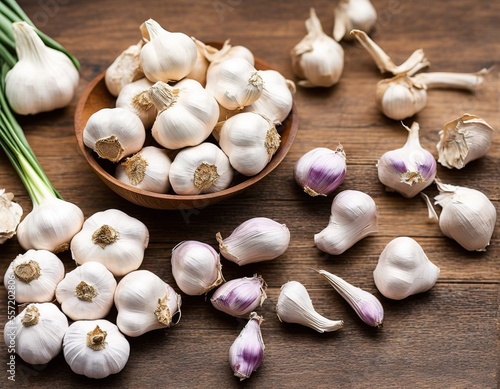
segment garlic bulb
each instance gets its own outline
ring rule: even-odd
[[[428,259],[421,246],[413,238],[401,236],[394,239],[388,243],[380,255],[377,265],[373,273],[375,283],[377,288],[385,297],[396,300],[401,300],[411,295],[427,291],[433,287],[439,277],[440,269]]]
[[[157,111],[150,97],[149,90],[154,84],[144,77],[123,86],[120,91],[116,100],[115,105],[118,108],[122,108],[127,109],[136,114],[141,120],[145,129],[150,129],[155,121],[157,115]]]
[[[303,155],[297,161],[294,167],[294,177],[297,184],[309,195],[313,197],[318,196],[327,196],[340,186],[345,177],[347,168],[346,161],[346,155],[341,144],[334,150],[323,147],[314,148]]]
[[[241,58],[246,60],[253,66],[255,66],[255,58],[251,50],[244,46],[240,45],[232,46],[229,40],[226,40],[221,48],[222,49],[217,49],[198,40],[194,40],[200,50],[204,53],[204,56],[209,60],[209,66],[206,73],[215,73],[219,64],[225,60],[232,58]]]
[[[290,240],[290,232],[287,226],[269,218],[263,217],[254,217],[243,222],[227,237],[223,239],[220,232],[216,233],[216,238],[219,243],[219,249],[222,255],[227,259],[241,266],[246,264],[272,260],[283,254],[287,250]]]
[[[14,197],[13,193],[6,193],[4,189],[0,189],[0,244],[4,243],[15,235],[17,227],[23,214],[23,210],[21,206],[17,203],[13,201]]]
[[[135,113],[123,108],[102,108],[91,115],[86,124],[83,131],[83,140],[85,145],[97,153],[99,157],[107,159],[113,162],[118,162],[123,158],[137,152],[142,148],[145,141],[146,135],[145,129],[140,118]]]
[[[335,331],[343,327],[343,320],[331,320],[321,315],[315,310],[308,292],[304,285],[297,281],[289,281],[282,285],[276,306],[276,312],[280,321],[290,323],[299,324],[313,329],[321,333]]]
[[[6,323],[4,329],[4,340],[10,351],[13,350],[27,363],[35,365],[39,365],[46,364],[58,355],[62,349],[63,338],[68,328],[68,321],[66,317],[55,304],[47,302],[48,303],[33,303],[24,308],[21,313],[11,320]]]
[[[148,34],[149,41],[143,45],[140,55],[140,63],[146,77],[153,82],[161,81],[166,82],[180,80],[189,74],[193,68],[196,62],[198,53],[196,45],[192,39],[186,34],[179,32],[170,32],[161,27],[155,20],[150,19],[143,23]]]
[[[310,16],[305,23],[307,31],[307,35],[292,49],[291,54],[293,71],[301,80],[297,84],[304,87],[330,87],[338,83],[342,74],[344,66],[344,51],[341,45],[332,38],[324,33],[321,23],[316,14],[314,8],[310,8]]]
[[[442,165],[448,168],[452,168],[461,169],[469,162],[480,158],[486,155],[489,150],[494,129],[484,120],[476,115],[465,114],[460,117],[453,120],[445,124],[439,133],[440,139],[437,145],[438,154],[439,154],[438,162]]]
[[[197,47],[197,58],[193,67],[189,73],[187,74],[185,78],[192,79],[198,81],[204,88],[206,84],[206,78],[207,72],[210,62],[207,58],[205,48],[206,45],[197,39],[193,37],[191,37]]]
[[[7,286],[10,280],[15,280],[15,300],[19,303],[44,302],[48,302],[53,300],[57,284],[64,278],[65,269],[62,261],[56,255],[49,251],[45,250],[31,250],[17,256],[10,264],[4,276],[4,285]]]
[[[90,378],[99,379],[118,373],[124,368],[128,360],[130,352],[130,344],[123,334],[121,334],[116,325],[107,320],[79,320],[70,325],[64,337],[63,346],[64,357],[73,372]]]
[[[178,194],[187,195],[217,192],[227,188],[231,183],[233,176],[233,171],[228,158],[221,149],[212,143],[205,142],[200,145],[186,148],[180,151],[175,157],[171,165],[169,173],[169,178],[173,191]]]
[[[156,329],[166,328],[177,323],[180,319],[181,313],[180,309],[182,300],[180,295],[176,293],[174,289],[155,274],[147,270],[137,270],[128,274],[120,280],[115,291],[114,301],[118,312],[116,323],[121,332],[128,336],[135,337]],[[173,323],[173,317],[178,315],[177,321]]]
[[[346,251],[363,238],[378,231],[378,209],[373,199],[367,194],[363,192],[354,190],[344,190],[336,195],[332,202],[331,209],[331,213],[328,225],[320,232],[314,235],[314,241],[317,248],[331,255],[339,255]]]
[[[80,232],[73,237],[70,248],[73,259],[80,265],[90,261],[100,262],[116,276],[122,276],[140,267],[144,257],[144,252],[149,242],[149,230],[140,220],[136,219],[117,209],[109,209],[94,214],[85,221]]]
[[[171,263],[173,276],[179,288],[188,295],[201,295],[206,293],[223,282],[222,267],[220,260],[220,255],[209,245],[205,243],[192,240],[188,240],[177,244],[172,250]]]
[[[369,32],[374,27],[377,20],[377,13],[370,0],[340,0],[334,11],[334,21],[333,38],[337,41],[350,38],[350,31],[354,29],[358,29]]]
[[[21,115],[35,114],[65,107],[71,102],[78,86],[79,80],[79,73],[69,58],[60,51],[50,48],[45,45],[32,26],[25,22],[13,22],[12,27],[15,41],[16,51],[19,60],[5,76],[5,93],[12,110]]]
[[[395,191],[407,198],[413,197],[432,184],[436,174],[437,168],[436,162],[432,154],[421,147],[419,139],[419,124],[414,121],[410,129],[403,124],[403,125],[409,132],[405,145],[401,148],[386,152],[382,155],[377,164],[378,173],[378,177],[381,183],[385,185],[389,191]]]
[[[436,184],[439,191],[439,195],[435,196],[435,204],[442,206],[442,211],[439,217],[439,226],[444,235],[454,240],[467,250],[472,251],[485,251],[494,232],[497,216],[496,208],[486,195],[479,191],[474,189],[446,184],[436,179]]]
[[[140,66],[140,54],[144,41],[142,40],[135,44],[130,46],[122,52],[115,59],[110,66],[106,69],[104,78],[107,89],[113,96],[117,97],[125,86],[138,80],[144,77],[144,74]]]
[[[189,79],[184,79],[172,87],[163,82],[156,82],[150,90],[150,96],[159,113],[152,127],[152,136],[159,144],[168,149],[178,149],[189,146],[195,146],[206,140],[211,133],[219,117],[219,106],[215,98],[196,81]]]
[[[166,193],[170,190],[169,173],[171,164],[171,160],[168,154],[167,150],[153,146],[146,146],[132,156],[127,158],[116,167],[115,174],[115,178],[123,182],[136,188],[156,193]]]
[[[105,266],[100,263],[91,261],[83,264],[75,269],[67,273],[64,278],[58,284],[55,292],[57,301],[61,306],[62,311],[73,320],[92,320],[104,318],[109,312],[113,304],[114,293],[117,283],[113,275]]]
[[[267,118],[257,113],[249,112],[242,112],[229,118],[223,123],[218,132],[220,147],[228,157],[232,167],[240,173],[246,176],[251,176],[259,173],[266,167],[279,147],[281,142],[280,136],[276,129],[275,125]]]

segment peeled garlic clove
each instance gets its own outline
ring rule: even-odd
[[[22,207],[17,203],[13,201],[14,197],[13,193],[5,193],[5,189],[0,189],[0,244],[4,243],[15,235],[17,227],[20,222],[23,212]]]
[[[467,250],[472,251],[485,251],[489,244],[494,231],[497,217],[496,208],[486,195],[479,191],[474,189],[446,184],[436,179],[436,183],[439,191],[439,195],[435,196],[435,204],[442,206],[442,211],[439,217],[439,226],[444,235],[454,240]]]
[[[321,333],[335,331],[343,327],[343,320],[330,320],[319,314],[315,309],[313,305],[308,292],[304,285],[296,281],[289,281],[282,285],[276,306],[276,312],[279,320],[283,322],[299,324],[313,329]]]
[[[113,96],[117,97],[125,86],[145,76],[140,66],[140,53],[144,42],[142,40],[135,44],[130,46],[122,52],[119,55],[106,70],[104,80],[105,80],[105,84],[108,90]]]
[[[410,128],[403,125],[409,132],[405,145],[401,148],[384,153],[377,163],[378,177],[381,183],[384,184],[389,191],[395,191],[407,198],[413,197],[432,184],[436,174],[437,169],[437,165],[433,155],[428,151],[421,147],[419,139],[419,125],[415,121]]]
[[[216,233],[216,238],[219,243],[219,248],[222,255],[227,259],[241,266],[251,263],[272,260],[283,254],[289,246],[290,238],[290,232],[286,225],[277,222],[269,218],[261,217],[256,217],[247,220],[241,224],[227,237],[223,239],[220,232]]]
[[[445,167],[461,169],[469,162],[480,158],[486,155],[489,150],[494,129],[485,121],[476,115],[465,114],[460,117],[445,124],[439,133],[440,139],[437,145],[437,149],[439,154],[438,162]]]
[[[370,0],[340,0],[334,11],[334,21],[333,38],[337,41],[351,38],[350,31],[354,29],[358,29],[368,32],[374,27],[377,20],[377,13]]]
[[[318,196],[326,196],[332,193],[344,180],[346,173],[346,156],[343,147],[339,144],[335,151],[328,148],[320,147],[311,150],[298,159],[294,168],[294,177],[297,184],[303,188],[306,193],[313,197]]]
[[[150,129],[156,119],[157,113],[156,108],[151,100],[149,93],[149,89],[154,85],[147,78],[141,78],[125,85],[121,89],[116,100],[115,107],[127,109],[139,116],[145,128],[146,129]]]
[[[375,283],[378,289],[385,297],[396,300],[401,300],[411,295],[424,292],[432,288],[435,284],[439,276],[440,269],[428,259],[421,246],[413,239],[409,237],[397,237],[388,243],[380,255],[377,265],[373,273]]]

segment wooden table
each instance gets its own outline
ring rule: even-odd
[[[499,351],[500,236],[498,224],[487,252],[471,253],[441,234],[438,225],[428,220],[426,206],[419,196],[409,200],[386,192],[378,180],[375,165],[382,153],[402,146],[407,136],[401,124],[386,118],[375,108],[374,86],[382,76],[367,53],[356,43],[343,43],[347,61],[340,84],[328,89],[298,89],[294,99],[300,116],[300,131],[288,156],[271,175],[249,190],[225,203],[187,211],[157,211],[136,206],[115,195],[95,176],[78,152],[72,123],[77,100],[86,84],[105,69],[123,49],[139,40],[138,26],[151,16],[168,30],[178,30],[206,41],[224,41],[244,45],[293,80],[289,51],[305,34],[304,23],[313,4],[327,34],[333,30],[333,2],[211,0],[120,2],[109,0],[64,1],[60,0],[18,1],[42,30],[60,42],[81,61],[81,81],[77,95],[70,107],[50,113],[20,119],[29,141],[52,182],[65,199],[79,205],[86,216],[114,207],[146,223],[152,237],[141,268],[151,270],[176,288],[170,266],[170,250],[182,240],[195,239],[216,246],[215,234],[219,231],[227,235],[240,223],[252,217],[267,216],[286,224],[291,232],[290,247],[284,255],[267,263],[239,267],[223,259],[223,272],[226,280],[259,273],[268,284],[268,298],[259,312],[266,318],[261,328],[266,347],[263,365],[247,380],[239,383],[228,365],[228,349],[245,323],[216,311],[205,297],[183,296],[182,319],[177,326],[130,339],[131,356],[123,372],[98,382],[72,373],[61,354],[45,366],[35,368],[16,358],[16,384],[40,388],[100,386],[128,388],[225,388],[236,387],[283,388],[375,388],[402,387],[455,388],[492,388],[498,386],[500,361]],[[373,0],[380,17],[373,37],[398,64],[414,50],[423,47],[434,71],[474,72],[500,62],[500,2],[484,0],[429,1]],[[309,198],[293,181],[293,166],[299,157],[316,146],[336,147],[339,142],[345,147],[348,164],[347,178],[336,192],[352,188],[372,195],[380,210],[380,230],[339,256],[327,256],[314,247],[313,236],[327,225],[332,198]],[[481,190],[500,208],[500,147],[499,82],[497,69],[478,93],[435,89],[428,94],[428,106],[413,119],[421,125],[421,144],[437,157],[436,144],[443,124],[467,112],[482,117],[497,130],[489,155],[459,171],[438,167],[438,176],[445,182]],[[403,235],[415,238],[442,273],[432,290],[398,302],[384,298],[376,289],[372,274],[381,251],[391,239]],[[308,289],[317,310],[328,318],[345,320],[344,328],[334,333],[320,334],[303,326],[280,323],[274,311],[280,287],[288,280],[301,281]],[[386,309],[383,329],[369,328],[331,287],[312,270],[323,268],[377,295]],[[14,193],[27,214],[31,209],[31,200],[4,154],[0,152],[0,187]],[[0,274],[4,274],[11,260],[23,251],[15,238],[1,246]],[[5,324],[7,292],[1,287],[0,321]],[[68,271],[76,267],[67,251],[60,255]],[[5,364],[9,356],[1,342],[2,377],[6,377]],[[434,185],[425,191],[431,197],[438,193]]]

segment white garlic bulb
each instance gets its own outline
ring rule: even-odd
[[[181,313],[180,309],[182,301],[180,295],[176,293],[174,289],[155,274],[147,270],[137,270],[128,274],[120,280],[116,289],[114,299],[118,313],[116,321],[117,325],[121,332],[128,336],[135,337],[156,329],[166,328],[177,323],[180,319]],[[173,321],[176,316],[178,321]]]
[[[220,232],[216,233],[216,238],[219,243],[219,248],[222,255],[227,259],[241,266],[246,264],[272,260],[283,254],[287,250],[290,240],[290,232],[287,226],[269,218],[263,217],[255,217],[242,222],[228,237],[223,238]]]
[[[120,91],[116,100],[115,105],[118,108],[122,108],[127,109],[136,114],[141,120],[145,129],[150,129],[155,121],[157,114],[156,108],[150,98],[149,89],[152,87],[153,83],[146,78],[141,78],[123,86]]]
[[[142,40],[135,44],[130,46],[119,54],[112,63],[106,70],[104,80],[105,80],[105,84],[108,90],[113,96],[117,97],[125,86],[138,80],[144,77],[144,74],[140,66],[140,54],[144,41]]]
[[[402,236],[394,239],[388,243],[380,255],[377,265],[373,273],[375,284],[378,289],[385,297],[396,300],[401,300],[411,295],[427,291],[433,287],[439,277],[440,269],[429,260],[421,246],[413,238]]]
[[[246,60],[253,66],[255,66],[255,58],[251,50],[244,46],[240,45],[234,46],[230,44],[230,40],[226,40],[223,45],[220,49],[205,44],[199,40],[195,40],[195,42],[202,51],[209,62],[209,66],[207,72],[215,73],[215,69],[219,64],[225,60],[232,58],[241,58]]]
[[[339,255],[346,251],[363,238],[378,231],[378,209],[373,199],[367,194],[363,192],[354,190],[344,190],[335,196],[332,202],[331,209],[331,213],[328,225],[320,232],[314,235],[314,241],[317,248],[331,255]]]
[[[437,145],[438,154],[439,154],[438,162],[445,167],[461,169],[469,162],[480,158],[486,155],[489,150],[494,129],[484,120],[476,115],[465,114],[460,117],[453,120],[445,124],[439,133],[440,139]]]
[[[113,162],[118,162],[123,158],[137,152],[143,147],[147,133],[141,120],[135,113],[123,108],[102,108],[90,116],[83,130],[83,140],[85,145],[97,153],[99,157],[107,159]]]
[[[332,38],[324,33],[321,23],[317,16],[314,8],[310,8],[310,17],[306,21],[307,35],[291,50],[292,65],[294,73],[301,79],[297,84],[304,87],[330,87],[338,83],[341,77],[344,66],[344,51],[341,45]]]
[[[7,288],[10,279],[15,281],[15,300],[19,303],[44,302],[48,302],[53,300],[57,284],[64,278],[65,269],[62,261],[56,255],[49,251],[45,250],[37,250],[31,249],[26,252],[17,256],[10,264],[4,276],[4,284]]]
[[[125,366],[129,358],[130,352],[130,344],[123,334],[119,331],[116,325],[107,320],[82,320],[76,321],[70,325],[64,337],[63,346],[64,357],[73,372],[90,378],[101,379],[113,374],[119,373]]]
[[[79,265],[93,260],[101,263],[116,276],[121,276],[139,268],[143,260],[145,251],[149,242],[149,232],[147,227],[139,220],[117,209],[109,209],[94,214],[85,221],[80,232],[73,237],[70,247],[72,257]]]
[[[92,320],[104,318],[109,312],[113,304],[114,293],[117,283],[113,275],[105,266],[98,262],[91,261],[85,263],[73,270],[67,273],[57,286],[55,293],[57,301],[61,306],[62,311],[73,320]]]
[[[251,176],[257,174],[263,170],[271,160],[281,144],[281,139],[274,124],[267,118],[257,113],[251,112],[241,112],[231,117],[224,122],[218,131],[219,140],[219,144],[221,148],[228,157],[232,167],[240,173],[246,176]]]
[[[17,227],[23,214],[23,210],[21,206],[17,203],[13,201],[14,197],[13,193],[6,193],[4,189],[0,189],[0,244],[4,243],[15,235]]]
[[[340,41],[343,39],[349,39],[351,30],[358,29],[368,32],[374,27],[377,20],[377,13],[370,0],[340,0],[334,11],[334,22],[333,37],[336,41]]]

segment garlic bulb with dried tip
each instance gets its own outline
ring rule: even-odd
[[[13,193],[6,193],[4,189],[0,189],[0,244],[4,243],[15,235],[17,227],[23,214],[23,210],[21,206],[17,203],[13,201],[14,197]]]
[[[251,50],[244,46],[240,45],[231,45],[229,39],[224,42],[222,47],[218,49],[212,46],[205,44],[200,41],[195,39],[195,43],[197,44],[198,48],[202,50],[205,56],[210,63],[206,73],[216,74],[216,69],[219,64],[225,60],[233,58],[241,58],[246,60],[253,66],[255,66],[255,58]]]
[[[144,74],[140,66],[140,54],[144,41],[142,40],[135,44],[130,46],[119,54],[112,63],[106,70],[104,80],[105,80],[105,84],[108,90],[113,96],[117,97],[125,86],[138,80],[144,77]]]
[[[150,97],[149,90],[154,84],[146,78],[141,78],[133,82],[124,85],[117,97],[115,104],[116,107],[127,109],[139,116],[143,124],[145,129],[150,129],[156,118],[157,114],[157,110]]]
[[[377,13],[370,0],[340,0],[334,10],[334,19],[333,38],[337,41],[352,38],[350,34],[351,30],[358,29],[370,32],[374,26],[377,20]]]

